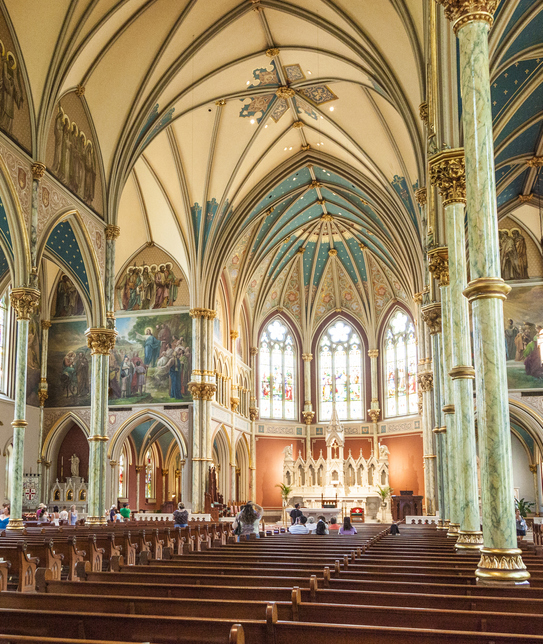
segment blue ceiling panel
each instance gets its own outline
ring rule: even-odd
[[[500,207],[511,200],[517,197],[522,191],[525,179],[526,179],[527,171],[524,171],[497,196],[497,201],[498,207]]]
[[[90,296],[89,284],[85,266],[81,252],[72,227],[68,221],[62,221],[54,228],[49,237],[46,244],[47,249],[55,256],[66,266],[70,268],[72,273],[77,279],[88,296]]]
[[[543,127],[542,122],[538,121],[515,138],[500,152],[495,161],[497,165],[519,156],[528,154],[533,155]]]

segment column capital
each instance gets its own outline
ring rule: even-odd
[[[444,5],[445,15],[453,24],[453,29],[456,34],[459,29],[470,22],[475,21],[483,21],[488,23],[491,28],[493,21],[493,15],[497,8],[498,4],[498,0],[436,0],[439,4]]]
[[[230,331],[230,336],[232,340],[236,340],[239,336],[239,331],[235,330],[231,330],[233,331]]]
[[[429,264],[428,269],[434,276],[438,280],[441,287],[445,287],[449,285],[448,247],[437,247],[428,251]]]
[[[117,334],[116,330],[104,328],[89,328],[85,333],[87,340],[87,345],[91,350],[91,355],[110,355],[111,352],[115,345]]]
[[[302,360],[305,362],[311,362],[313,359],[313,354],[311,353],[303,353],[302,356]]]
[[[431,391],[433,388],[433,372],[423,372],[418,375],[418,381],[419,387],[421,392],[425,393]]]
[[[443,201],[444,206],[454,203],[466,203],[466,188],[465,165],[464,148],[456,148],[443,151],[429,158],[431,184],[437,186]]]
[[[307,410],[302,412],[302,414],[304,421],[306,425],[311,425],[314,417],[315,416],[315,412],[310,410]]]
[[[379,355],[379,349],[372,349],[368,350],[368,356],[373,359],[373,358],[377,358]]]
[[[40,162],[35,162],[31,167],[33,178],[38,181],[42,179],[45,173],[46,169],[46,165]]]
[[[188,385],[191,394],[194,400],[205,400],[210,401],[212,400],[216,390],[216,386],[214,383],[210,383],[190,382]]]
[[[48,393],[46,389],[41,389],[38,391],[38,395],[40,406],[40,407],[44,407],[46,401],[48,397]]]
[[[426,205],[427,201],[427,188],[425,187],[421,187],[415,191],[415,197],[419,205],[422,206]]]
[[[136,472],[138,473],[142,472],[145,468],[145,466],[143,465],[136,465],[135,468]]]
[[[251,347],[250,350],[250,355],[253,356],[257,355],[259,351],[260,350],[256,347]]]
[[[504,300],[507,298],[507,294],[511,291],[511,287],[505,283],[503,279],[499,277],[483,277],[471,281],[463,292],[464,296],[471,302],[478,299],[498,298]]]
[[[110,224],[105,227],[105,234],[106,240],[116,240],[120,234],[121,230],[120,227],[115,225]]]
[[[215,310],[204,308],[194,308],[189,310],[189,315],[194,318],[205,318],[211,320],[215,318],[217,314]]]
[[[169,470],[167,469],[162,469],[162,474],[163,476],[167,476],[169,474]]]
[[[32,315],[39,306],[40,298],[40,291],[35,289],[22,287],[23,288],[17,288],[12,290],[10,296],[11,305],[15,310],[18,320],[29,320],[31,313]]]
[[[413,301],[418,305],[422,304],[423,296],[423,291],[416,293],[413,296]]]
[[[429,120],[429,114],[428,103],[424,102],[419,105],[419,115],[425,126],[428,126]]]
[[[236,413],[239,406],[240,400],[238,397],[231,397],[230,400],[231,411],[234,413]]]
[[[113,469],[118,463],[118,461],[114,460],[110,460],[110,465]]]
[[[258,420],[259,414],[259,409],[256,407],[250,407],[249,410],[249,416],[251,421],[255,421]]]
[[[48,330],[50,327],[51,329],[52,324],[50,320],[41,320],[41,328],[44,330]]]
[[[373,423],[377,423],[378,422],[381,411],[379,408],[375,408],[377,409],[370,409],[369,408],[368,413]]]
[[[441,332],[442,325],[441,310],[441,303],[436,302],[423,307],[421,311],[422,317],[429,328],[430,334],[434,335]]]

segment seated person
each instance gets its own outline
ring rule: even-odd
[[[0,530],[4,530],[7,528],[10,518],[10,508],[9,506],[5,506],[0,521]]]
[[[356,528],[352,525],[349,517],[345,517],[344,520],[343,524],[344,525],[339,528],[339,534],[342,535],[352,535],[357,534],[357,532]]]
[[[303,516],[297,518],[296,523],[290,526],[288,531],[292,534],[309,534],[310,531],[306,525],[307,521],[307,517]]]
[[[311,516],[312,517],[307,518],[307,523],[306,525],[309,531],[309,533],[314,534],[316,530],[317,525],[315,521],[315,518]]]
[[[398,536],[400,533],[398,525],[395,523],[394,522],[391,526],[390,533],[392,535]]]
[[[330,531],[335,530],[339,530],[340,528],[339,524],[337,524],[337,520],[336,517],[332,517],[330,520],[329,529]]]
[[[301,510],[300,509],[300,504],[296,503],[293,510],[289,513],[289,515],[291,519],[291,525],[295,524],[297,519],[301,517],[303,514]]]
[[[326,522],[325,517],[321,515],[320,517],[319,515],[315,534],[316,533],[318,535],[322,535],[329,534],[328,525]]]

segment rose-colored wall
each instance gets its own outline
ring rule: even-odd
[[[286,446],[293,445],[293,454],[296,459],[299,449],[303,450],[304,440],[266,438],[258,437],[256,443],[256,502],[265,507],[279,507],[281,503],[280,490],[274,486],[282,481],[284,455],[283,451]],[[410,436],[387,437],[381,436],[380,440],[389,447],[390,485],[398,495],[401,490],[412,490],[415,495],[424,495],[423,452],[421,435],[408,435]],[[362,446],[364,459],[370,458],[372,441],[366,438],[346,439],[345,456],[351,448],[353,458],[357,459]],[[326,447],[324,439],[312,439],[312,448],[314,459],[318,458],[320,449],[323,448],[323,456],[326,457]]]
[[[257,437],[256,444],[256,502],[265,507],[281,507],[281,499],[280,490],[274,486],[283,481],[283,466],[284,456],[283,451],[286,446],[292,445],[294,458],[297,458],[298,450],[303,448],[304,441],[290,438],[286,439],[264,439],[261,437]]]
[[[380,439],[389,449],[389,475],[390,485],[394,490],[394,494],[400,494],[400,490],[412,490],[414,495],[424,495],[423,449],[422,435],[407,435],[409,436],[389,437],[381,437]]]
[[[56,476],[62,483],[66,478],[71,476],[71,465],[70,458],[75,453],[80,460],[79,467],[79,475],[88,483],[89,444],[85,434],[78,425],[73,424],[65,436],[60,447],[57,462],[57,472]]]

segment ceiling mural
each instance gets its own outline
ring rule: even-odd
[[[66,266],[78,281],[85,294],[90,297],[90,292],[87,273],[81,251],[73,230],[71,224],[66,221],[62,221],[52,231],[46,243],[46,248],[49,254],[58,261],[60,266]]]

